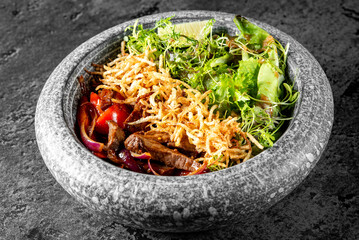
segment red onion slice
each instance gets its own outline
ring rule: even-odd
[[[151,171],[154,175],[161,176],[161,175],[156,172],[152,167],[150,163],[150,159],[152,158],[149,158],[148,161],[148,166]]]
[[[136,172],[142,173],[143,172],[131,155],[130,151],[126,149],[122,149],[119,154],[119,158],[123,161],[128,168],[133,171]]]
[[[87,131],[86,131],[89,125],[89,117],[87,112],[88,108],[88,102],[87,102],[80,104],[79,111],[77,117],[78,123],[80,127],[80,135],[83,143],[89,150],[97,152],[101,152],[104,148],[104,144],[99,142],[95,141],[88,136]]]
[[[83,143],[89,150],[97,152],[101,152],[103,150],[104,146],[104,144],[99,142],[97,142],[91,139],[87,134],[85,130],[85,124],[81,124],[80,131],[81,138]]]

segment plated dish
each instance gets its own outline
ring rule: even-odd
[[[83,94],[77,115],[78,131],[84,145],[97,156],[123,168],[142,173],[171,176],[195,175],[224,169],[246,161],[264,150],[272,146],[285,130],[300,92],[294,91],[294,84],[286,74],[286,59],[289,45],[284,47],[266,31],[240,16],[235,16],[233,23],[241,33],[232,37],[223,29],[217,32],[213,27],[215,19],[205,21],[173,24],[171,18],[161,19],[155,23],[155,27],[148,29],[137,23],[127,28],[130,32],[121,43],[121,53],[103,65],[92,64],[93,71],[85,70],[89,75],[87,80],[81,75],[79,79]],[[90,82],[90,87],[84,83]]]
[[[86,80],[88,76],[84,69],[95,63],[102,65],[107,64],[109,59],[115,59],[121,50],[121,42],[132,33],[126,28],[135,24],[142,25],[144,29],[152,29],[159,20],[174,16],[171,21],[175,24],[216,20],[212,28],[218,30],[225,29],[229,36],[239,35],[239,29],[233,24],[234,14],[203,11],[185,11],[164,13],[144,17],[117,25],[88,40],[73,51],[57,66],[45,84],[37,104],[35,120],[36,136],[40,152],[47,167],[59,184],[71,195],[81,203],[93,209],[112,216],[117,222],[133,227],[158,231],[182,232],[197,231],[222,227],[228,227],[233,224],[238,225],[271,206],[290,193],[309,173],[314,167],[324,150],[329,138],[333,121],[333,101],[331,89],[325,74],[316,60],[300,43],[274,27],[253,19],[247,19],[266,31],[284,46],[289,45],[286,72],[290,79],[295,79],[294,89],[299,92],[299,97],[295,105],[292,116],[285,131],[272,147],[244,162],[225,169],[204,174],[180,177],[174,176],[157,176],[126,170],[100,159],[85,147],[75,130],[77,112],[80,107],[79,102],[83,94],[77,77],[83,75]],[[84,83],[89,87],[89,82]]]

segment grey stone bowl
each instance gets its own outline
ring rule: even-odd
[[[119,51],[121,41],[126,34],[126,27],[134,24],[135,20],[123,23],[109,29],[88,40],[73,51],[58,65],[45,84],[37,105],[35,121],[37,142],[44,161],[53,176],[69,194],[86,206],[113,216],[120,223],[133,227],[157,231],[180,232],[197,231],[227,226],[247,220],[252,216],[270,207],[292,191],[312,170],[325,148],[329,138],[333,121],[333,101],[331,87],[321,67],[311,54],[300,44],[291,37],[275,28],[255,20],[248,19],[265,29],[283,44],[290,43],[288,62],[288,72],[300,94],[300,98],[294,111],[294,117],[284,135],[275,143],[273,147],[244,163],[221,171],[199,175],[183,177],[165,177],[141,174],[118,168],[94,156],[85,148],[77,137],[74,130],[76,109],[81,94],[76,76],[85,75],[84,68],[90,69],[90,63],[103,63]],[[230,34],[236,34],[237,30],[233,22],[234,14],[203,11],[185,11],[164,13],[139,18],[139,22],[146,28],[153,27],[156,20],[175,15],[173,19],[174,23],[197,21],[214,18],[216,28],[227,28]]]

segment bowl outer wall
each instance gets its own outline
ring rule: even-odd
[[[330,85],[318,62],[302,45],[286,34],[273,27],[255,20],[248,19],[266,30],[283,44],[290,43],[288,59],[288,66],[295,75],[295,80],[301,95],[294,114],[294,118],[286,131],[273,147],[246,162],[221,171],[196,176],[178,177],[161,177],[136,173],[116,167],[99,159],[86,149],[74,134],[74,115],[76,106],[73,91],[77,84],[76,76],[80,75],[84,67],[88,67],[100,52],[110,46],[114,42],[119,42],[123,36],[126,27],[134,24],[135,20],[120,24],[99,34],[82,44],[66,57],[57,67],[46,82],[38,101],[35,119],[36,137],[43,160],[52,174],[62,187],[84,205],[114,216],[120,223],[134,227],[158,231],[195,231],[209,229],[215,227],[222,227],[248,219],[253,214],[268,208],[292,191],[308,174],[318,161],[328,142],[333,122],[333,99]],[[198,11],[184,11],[158,14],[139,18],[139,24],[152,26],[156,20],[175,15],[173,22],[187,22],[215,18],[217,24],[236,31],[233,21],[234,15],[220,12]]]

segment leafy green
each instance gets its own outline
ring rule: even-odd
[[[258,61],[254,58],[248,58],[250,59],[239,61],[239,65],[235,79],[235,87],[241,94],[246,93],[253,97],[256,97],[258,89],[257,84],[257,80],[260,67],[260,65]]]
[[[234,19],[234,22],[241,33],[240,37],[244,39],[247,44],[247,48],[248,47],[253,50],[259,50],[263,48],[264,46],[263,44],[266,39],[270,36],[266,31],[250,22],[245,18],[241,16],[237,15]]]
[[[135,54],[142,53],[147,49],[157,49],[152,56],[155,61],[159,61],[159,55],[163,55],[164,65],[169,71],[172,77],[180,79],[202,92],[211,90],[210,99],[210,105],[216,105],[221,117],[225,118],[230,115],[237,115],[241,124],[242,130],[250,133],[266,148],[271,147],[283,131],[284,122],[291,118],[285,114],[290,114],[294,104],[298,99],[299,93],[294,90],[294,85],[288,81],[285,74],[288,45],[286,49],[267,32],[249,21],[243,17],[237,16],[233,21],[240,31],[240,35],[235,37],[228,36],[225,32],[215,34],[212,30],[214,22],[213,18],[205,24],[203,22],[194,24],[195,27],[206,26],[201,31],[201,37],[192,34],[184,35],[187,30],[183,25],[177,27],[171,23],[171,18],[163,19],[157,22],[155,27],[151,29],[144,29],[142,25],[136,24],[129,29],[133,33],[126,37],[127,47],[129,51]],[[221,166],[211,165],[212,170],[218,170]],[[254,148],[254,154],[259,153],[260,149]],[[158,29],[161,34],[156,34]]]

